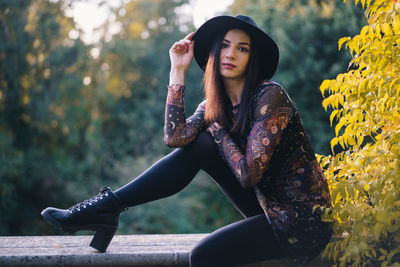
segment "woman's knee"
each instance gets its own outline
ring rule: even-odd
[[[184,148],[185,149],[189,151],[193,152],[198,156],[209,157],[213,155],[219,155],[217,150],[216,145],[210,133],[206,131],[202,131],[192,143]]]

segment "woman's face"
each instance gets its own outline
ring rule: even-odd
[[[232,29],[226,33],[225,37],[224,37],[220,53],[220,73],[223,79],[235,79],[239,80],[245,78],[245,73],[250,56],[250,36],[245,32],[239,29]]]

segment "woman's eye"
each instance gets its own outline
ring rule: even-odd
[[[239,51],[244,52],[248,52],[249,50],[248,49],[244,47],[240,47],[239,50]]]
[[[222,44],[222,48],[227,48],[228,46],[228,44],[224,43]]]

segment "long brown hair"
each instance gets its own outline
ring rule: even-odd
[[[228,29],[216,38],[211,48],[205,71],[203,82],[204,86],[205,96],[207,100],[205,112],[205,119],[207,123],[217,122],[226,129],[229,130],[230,135],[239,146],[244,150],[250,121],[250,103],[252,94],[262,80],[259,69],[259,57],[257,57],[258,45],[257,43],[252,41],[252,36],[248,33],[250,37],[250,56],[245,75],[245,82],[240,102],[239,111],[236,121],[234,123],[231,114],[232,104],[226,92],[219,69],[220,63],[220,53],[222,46],[222,42],[226,34],[231,29]]]

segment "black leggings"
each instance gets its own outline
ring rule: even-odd
[[[201,132],[195,141],[189,145],[175,150],[157,162],[135,179],[115,192],[128,206],[134,206],[170,196],[180,191],[190,183],[201,168],[210,175],[233,205],[237,208],[246,219],[223,227],[215,231],[199,242],[190,253],[190,267],[205,266],[231,266],[265,260],[285,256],[274,236],[271,228],[257,200],[253,188],[245,189],[241,186],[220,155],[212,138],[208,132]]]

